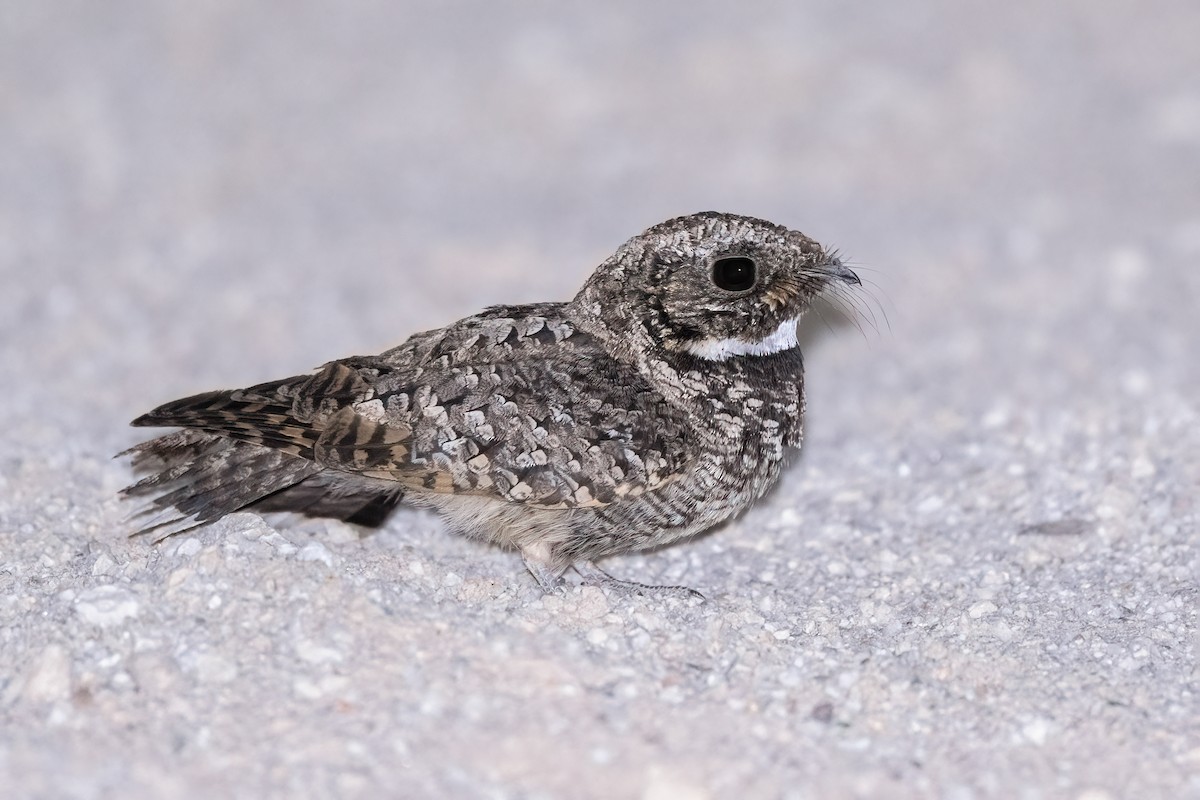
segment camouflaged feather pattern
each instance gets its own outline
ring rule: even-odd
[[[401,500],[435,508],[460,531],[520,550],[534,575],[547,589],[567,567],[616,553],[662,545],[718,525],[756,500],[778,479],[786,449],[800,446],[804,408],[802,362],[795,340],[795,320],[832,281],[858,282],[856,276],[812,240],[769,222],[711,212],[671,220],[634,237],[597,269],[573,302],[494,307],[444,328],[417,334],[380,356],[350,358],[328,363],[318,372],[235,391],[214,392],[167,403],[133,423],[185,428],[129,450],[141,479],[124,493],[147,500],[143,526],[164,537],[240,509],[288,510],[378,525]],[[725,264],[735,277],[721,286]]]

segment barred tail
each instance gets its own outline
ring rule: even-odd
[[[323,432],[324,421],[338,408],[369,395],[371,389],[359,373],[361,359],[330,363],[312,375],[294,377],[239,390],[211,392],[169,402],[132,421],[134,426],[178,426],[186,429],[142,443],[121,454],[132,457],[132,468],[141,479],[121,492],[126,496],[142,500],[144,506],[132,515],[142,533],[154,532],[160,540],[243,509],[298,512],[313,516],[327,516],[367,525],[379,525],[402,497],[400,485],[328,469],[317,463],[314,447]],[[319,410],[311,399],[320,399]]]
[[[142,479],[121,491],[123,495],[142,502],[129,518],[139,527],[134,535],[153,534],[158,542],[240,510],[296,512],[315,517],[329,517],[371,527],[379,526],[403,498],[402,488],[395,484],[386,485],[320,468],[318,464],[284,451],[198,431],[184,430],[141,443],[120,455],[132,457],[132,467]]]
[[[252,505],[298,484],[322,470],[318,464],[285,451],[239,441],[222,436],[191,430],[183,430],[142,443],[121,454],[131,456],[134,473],[144,477],[121,492],[124,496],[145,501],[130,517],[139,527],[138,534],[155,533],[158,540],[191,529]]]

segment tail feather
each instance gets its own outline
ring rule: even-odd
[[[314,374],[292,377],[238,390],[208,392],[166,403],[130,423],[135,426],[178,426],[222,435],[252,444],[261,444],[309,459],[315,457],[313,448],[323,431],[323,423],[340,408],[373,395],[372,387],[362,378],[361,369],[376,374],[382,366],[369,359],[360,358],[328,363]]]
[[[241,510],[295,512],[314,517],[328,517],[373,527],[379,526],[401,501],[404,493],[399,486],[381,485],[366,479],[326,471],[314,462],[281,450],[188,429],[145,442],[121,454],[131,456],[135,473],[143,477],[121,491],[123,495],[143,502],[128,518],[137,528],[135,535],[153,534],[157,542]]]
[[[140,526],[130,536],[152,536],[155,545],[169,538],[192,530],[202,526],[207,523],[197,521],[190,517],[182,516],[172,508],[160,508],[154,507],[140,513],[136,518],[131,517],[130,521],[136,520]]]
[[[226,469],[235,469],[249,461],[261,457],[261,448],[249,447],[231,447],[229,439],[196,431],[184,430],[145,442],[117,456],[132,456],[132,467],[135,473],[143,476],[135,483],[123,489],[121,493],[129,497],[140,497],[164,493],[182,485],[195,484],[201,477],[195,466],[204,463],[208,472],[215,475],[219,466]]]
[[[327,421],[344,405],[370,397],[374,391],[363,377],[387,368],[372,359],[350,359],[331,363],[312,375],[293,377],[240,390],[209,392],[167,403],[132,421],[135,426],[178,426],[186,430],[161,436],[125,451],[139,480],[123,490],[123,495],[143,501],[144,507],[132,516],[143,526],[138,533],[155,532],[161,539],[243,509],[298,511],[314,516],[329,516],[377,526],[400,500],[403,491],[392,485],[330,471],[316,463],[315,447]]]
[[[145,476],[122,491],[125,496],[145,500],[141,509],[135,511],[130,520],[142,525],[136,533],[145,534],[169,526],[169,536],[246,508],[266,497],[296,484],[321,470],[320,465],[286,452],[195,431],[184,431],[155,439],[138,446],[132,450],[134,472]]]
[[[314,445],[322,432],[319,428],[298,421],[292,412],[290,401],[285,398],[260,395],[250,389],[207,393],[171,402],[137,418],[131,424],[135,426],[178,426],[224,436],[255,445],[262,445],[306,458],[312,458]]]
[[[253,509],[257,511],[291,511],[314,517],[328,517],[370,527],[379,527],[390,513],[403,500],[403,489],[399,486],[377,486],[358,479],[322,472],[266,497],[254,504]]]
[[[241,466],[231,470],[221,467],[209,470],[199,479],[180,486],[155,498],[154,503],[161,506],[173,506],[182,514],[194,517],[199,522],[210,521],[248,506],[269,495],[293,485],[318,471],[320,466],[295,459],[290,462],[282,460],[276,452],[268,450],[248,460]]]

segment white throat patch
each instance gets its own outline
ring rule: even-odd
[[[692,354],[708,360],[723,361],[735,356],[748,355],[761,356],[781,352],[798,346],[797,329],[798,318],[793,318],[780,324],[776,330],[762,339],[751,341],[736,338],[700,340],[687,345],[686,350]]]

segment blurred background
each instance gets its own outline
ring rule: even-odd
[[[212,383],[253,379],[265,365],[287,372],[346,352],[373,351],[491,303],[569,298],[595,264],[627,237],[667,217],[711,208],[760,216],[804,231],[865,267],[902,338],[925,325],[941,330],[934,348],[1027,348],[1064,369],[1080,335],[1105,338],[1108,358],[1145,364],[1186,350],[1170,324],[1190,317],[1200,239],[1199,10],[1193,2],[1008,4],[942,2],[841,4],[835,2],[638,4],[478,3],[144,3],[118,2],[5,3],[0,9],[0,259],[7,288],[0,306],[6,339],[36,338],[74,372],[80,345],[122,354],[69,377],[115,390],[113,369],[171,382],[146,403]],[[1150,321],[1163,330],[1150,351],[1129,352],[1131,329]],[[923,344],[904,369],[927,369],[946,355]],[[993,315],[1002,327],[989,336],[976,330]],[[191,382],[179,376],[181,364],[201,371]],[[981,357],[973,386],[991,370]]]
[[[846,737],[813,764],[842,764],[878,783],[822,778],[820,796],[856,796],[854,787],[975,787],[953,797],[999,794],[1005,775],[1084,791],[1091,766],[1103,762],[1101,788],[1197,786],[1194,569],[1200,458],[1200,5],[1192,0],[1029,2],[514,2],[9,2],[0,2],[0,364],[7,379],[0,400],[0,533],[10,534],[9,563],[86,550],[119,526],[113,494],[127,474],[108,456],[142,438],[125,421],[172,397],[299,373],[335,357],[376,352],[489,305],[570,298],[593,268],[630,235],[671,216],[711,209],[765,217],[840,249],[867,281],[856,325],[830,314],[807,328],[810,404],[808,449],[764,512],[695,548],[780,539],[769,525],[804,526],[778,556],[792,598],[753,614],[804,615],[835,607],[831,632],[866,618],[879,584],[846,584],[841,598],[804,595],[828,583],[802,571],[889,552],[896,583],[917,582],[926,618],[985,584],[1032,539],[1015,537],[1032,525],[1090,533],[1037,595],[1051,616],[1065,609],[1134,608],[1190,589],[1191,610],[1119,642],[1162,659],[1159,673],[1127,671],[1121,700],[1143,709],[1094,729],[1061,698],[1074,685],[1082,709],[1114,662],[1060,656],[1091,622],[1052,634],[1034,628],[965,654],[960,665],[1007,664],[990,689],[1008,709],[965,735],[914,734],[916,698],[871,722],[841,716],[850,684],[829,684]],[[740,726],[708,708],[698,687],[689,724],[701,753],[729,752],[726,790],[741,785],[738,750],[710,731]],[[652,732],[660,717],[652,701],[629,728],[646,747],[612,763],[627,777],[687,746]],[[777,720],[744,763],[786,764],[821,741]],[[876,657],[876,640],[849,643],[832,632],[822,668],[778,657],[802,684],[840,674],[839,658]],[[543,783],[463,768],[459,790],[515,797]],[[706,551],[707,583],[752,598],[762,585]],[[689,797],[676,782],[622,783],[599,759],[587,767],[631,795]],[[89,637],[66,621],[11,644],[13,664],[55,637]],[[1037,752],[1049,731],[1093,730],[1086,748]],[[103,737],[65,735],[53,746],[6,752],[80,755]],[[45,719],[35,702],[11,701],[6,736]],[[980,682],[952,690],[941,707],[970,719],[974,702]],[[920,784],[910,764],[950,747],[933,783]],[[776,672],[729,690],[755,708]],[[442,558],[461,573],[481,557],[465,545]],[[433,764],[443,754],[433,732],[411,750]],[[772,546],[753,544],[734,564],[772,558]],[[683,550],[625,564],[683,564]],[[481,571],[504,575],[514,565],[498,556]],[[870,756],[846,755],[873,734]],[[696,756],[709,777],[724,763]],[[538,751],[537,721],[522,728]]]

